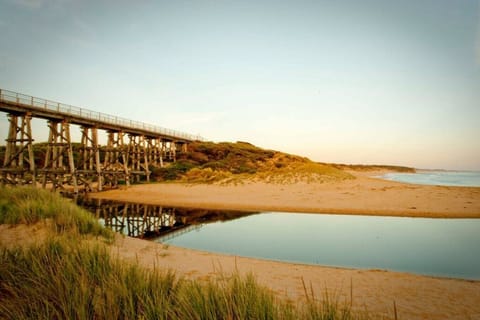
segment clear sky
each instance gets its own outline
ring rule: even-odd
[[[212,141],[248,141],[259,146],[307,156],[313,160],[326,162],[395,164],[426,168],[463,169],[480,170],[480,5],[478,0],[320,0],[316,1],[248,0],[134,1],[0,0],[0,88],[16,91],[200,135]],[[0,113],[0,138],[6,137],[6,116]]]

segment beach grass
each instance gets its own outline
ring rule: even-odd
[[[34,224],[41,221],[51,221],[51,224],[57,232],[77,232],[81,234],[89,234],[108,238],[112,238],[113,234],[110,230],[103,228],[91,213],[79,207],[70,201],[53,192],[29,186],[21,187],[0,187],[0,224]]]
[[[318,299],[306,293],[306,303],[294,303],[276,295],[269,289],[258,284],[254,275],[226,274],[220,273],[206,280],[192,280],[176,276],[175,271],[156,268],[148,269],[135,262],[128,262],[110,254],[110,242],[101,240],[90,235],[111,237],[111,233],[98,224],[90,214],[57,194],[29,187],[0,188],[0,223],[17,224],[32,224],[47,219],[55,226],[44,239],[33,244],[0,245],[0,319],[295,319],[368,319],[368,314],[352,312],[348,304],[340,304],[338,299],[326,297]]]
[[[76,241],[62,236],[49,239],[42,243],[26,247],[2,249],[0,256],[0,318],[5,319],[366,319],[365,315],[354,315],[347,306],[342,306],[334,301],[321,302],[309,300],[306,305],[298,305],[279,299],[268,289],[258,285],[253,275],[243,276],[236,274],[206,281],[187,280],[176,276],[174,272],[161,270],[149,270],[111,257],[105,246]]]

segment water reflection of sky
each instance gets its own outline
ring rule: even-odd
[[[386,269],[433,275],[475,279],[480,279],[480,256],[478,252],[480,245],[480,219],[441,219],[353,216],[347,215],[266,213],[231,221],[208,224],[197,230],[177,237],[167,242],[172,244],[185,247],[216,252],[277,260],[346,267]]]

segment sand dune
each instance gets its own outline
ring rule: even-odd
[[[220,185],[198,184],[189,185],[176,183],[150,184],[132,186],[127,189],[118,189],[91,195],[106,199],[175,206],[217,209],[233,209],[251,211],[275,211],[377,215],[423,217],[466,218],[480,218],[480,188],[466,187],[449,187],[406,184],[369,177],[374,173],[363,173],[353,172],[357,179],[326,183],[271,184],[263,183],[247,183],[239,185]]]

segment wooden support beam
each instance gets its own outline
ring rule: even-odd
[[[124,133],[121,131],[109,131],[108,134],[107,146],[105,150],[105,155],[103,168],[104,184],[113,187],[117,187],[119,180],[123,178],[128,187],[130,184],[130,175],[128,163],[128,146],[125,145],[124,140]]]
[[[30,113],[25,113],[21,114],[8,114],[9,128],[4,158],[3,165],[0,169],[0,184],[11,184],[18,185],[29,184],[36,185],[36,172],[33,148],[33,139],[31,127],[31,119],[32,117]]]
[[[73,154],[73,150],[70,133],[70,127],[68,121],[54,121],[52,120],[48,122],[49,132],[49,136],[47,150],[45,157],[44,167],[39,171],[42,175],[42,185],[45,189],[48,183],[51,183],[53,191],[60,189],[77,193],[79,192],[77,181],[76,171]],[[70,187],[74,190],[67,190],[67,187]]]
[[[161,148],[163,157],[162,158],[162,167],[163,165],[163,161],[166,160],[171,162],[175,162],[176,160],[176,144],[174,141],[162,139],[161,144],[162,142],[162,144]]]
[[[79,162],[77,166],[77,175],[79,183],[83,184],[86,192],[94,190],[93,183],[97,182],[97,190],[102,192],[103,186],[102,170],[100,160],[100,150],[98,142],[98,131],[96,127],[88,127],[84,126],[80,128],[82,135]]]
[[[134,181],[138,182],[140,178],[138,174],[141,170],[140,165],[140,153],[139,136],[130,134],[129,136],[129,140],[127,156],[127,162],[130,170],[129,170],[131,174]]]
[[[174,163],[176,160],[176,143],[173,141],[172,141],[168,144],[170,144],[169,153],[170,160],[171,159]]]
[[[148,144],[147,140],[145,136],[141,136],[140,139],[140,144],[142,160],[142,166],[144,170],[147,182],[150,182],[150,178],[149,159],[148,148]]]
[[[148,144],[144,135],[129,135],[129,140],[127,156],[127,161],[131,177],[134,181],[139,182],[141,178],[141,176],[145,176],[148,182],[150,177],[149,163]]]
[[[175,142],[175,151],[178,152],[183,153],[187,153],[187,143],[183,141],[179,141]]]

